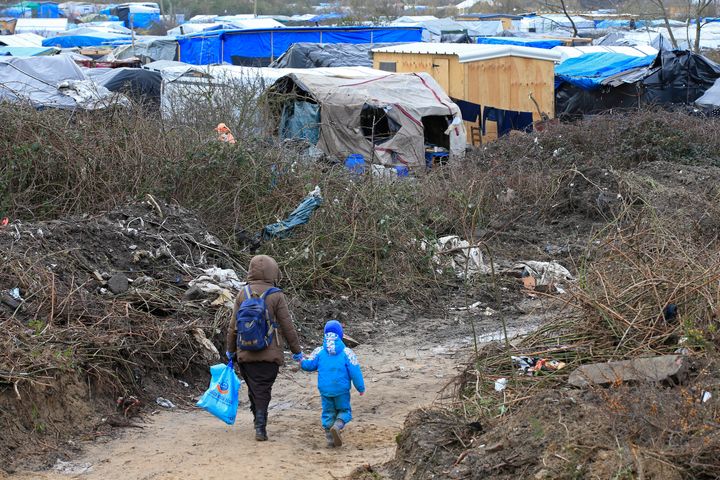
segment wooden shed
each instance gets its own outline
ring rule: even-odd
[[[561,57],[550,50],[518,46],[436,43],[412,43],[381,48],[373,50],[374,68],[391,72],[429,72],[462,110],[468,133],[468,141],[476,145],[492,140],[512,130],[523,130],[530,124],[546,118],[554,118],[554,64]]]

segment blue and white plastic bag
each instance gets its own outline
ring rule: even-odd
[[[228,364],[218,364],[210,367],[211,376],[210,387],[202,396],[196,405],[214,415],[229,425],[233,425],[236,418],[238,407],[239,392],[241,385],[241,381],[234,372],[232,359]]]

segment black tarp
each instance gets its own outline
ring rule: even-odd
[[[470,37],[467,32],[463,31],[464,32],[444,32],[441,34],[441,38],[440,42],[443,43],[468,43],[466,44],[474,43]]]
[[[269,66],[275,68],[307,68],[330,67],[344,67],[355,66],[372,67],[373,63],[370,51],[375,48],[381,48],[389,44],[348,44],[344,43],[332,44],[308,43],[295,43]]]
[[[593,90],[584,90],[566,83],[561,84],[556,90],[556,115],[560,117],[572,117],[598,113],[610,110],[636,108],[642,105],[690,105],[707,91],[720,76],[720,66],[703,56],[689,51],[671,51],[663,50],[658,55],[654,62],[643,70],[634,70],[607,79],[600,88]]]
[[[150,108],[155,109],[159,108],[161,91],[161,82],[162,78],[160,72],[145,69],[135,68],[119,68],[112,69],[99,75],[91,75],[91,78],[97,83],[103,86],[113,92],[123,93],[137,103]]]

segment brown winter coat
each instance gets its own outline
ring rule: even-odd
[[[284,340],[288,344],[291,351],[295,354],[301,351],[298,335],[291,319],[286,299],[282,292],[270,294],[266,299],[266,305],[275,322],[280,327],[276,330],[272,344],[262,351],[237,351],[237,334],[236,315],[240,305],[246,298],[243,289],[236,298],[232,316],[230,320],[226,341],[226,347],[227,351],[238,354],[238,363],[267,362],[273,362],[283,366],[284,361],[283,350]],[[273,286],[280,278],[280,271],[276,261],[271,257],[264,255],[259,255],[252,258],[249,266],[247,280],[253,293],[260,295]]]

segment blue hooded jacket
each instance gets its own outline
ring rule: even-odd
[[[318,371],[318,389],[323,396],[336,396],[348,393],[351,388],[351,381],[359,393],[365,392],[365,385],[357,357],[351,349],[345,346],[342,340],[342,329],[339,335],[337,331],[329,331],[327,327],[323,346],[315,349],[309,358],[301,361],[301,368],[306,371]]]

